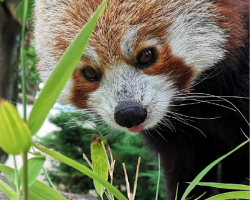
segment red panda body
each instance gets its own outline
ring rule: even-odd
[[[178,182],[179,186],[178,200],[187,186],[187,182],[191,182],[199,172],[212,162],[246,140],[244,133],[248,135],[249,131],[249,85],[249,43],[248,39],[249,15],[249,2],[245,0],[148,0],[141,1],[127,0],[110,0],[107,7],[99,20],[91,37],[88,45],[74,73],[64,89],[59,99],[63,103],[69,103],[78,108],[94,113],[113,129],[128,132],[139,132],[155,153],[160,153],[167,187],[167,195],[170,200],[174,199]],[[57,62],[70,43],[100,4],[101,0],[37,0],[35,8],[35,46],[38,58],[38,71],[42,79],[46,80]],[[212,169],[201,181],[208,182],[243,183],[249,184],[249,147],[245,146],[224,160],[219,166]],[[197,187],[193,192],[196,198],[206,191],[205,198],[214,194],[209,188]]]

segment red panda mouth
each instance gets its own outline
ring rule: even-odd
[[[131,132],[135,132],[133,133],[138,132],[139,132],[143,130],[145,126],[142,124],[143,125],[135,126],[127,129]]]

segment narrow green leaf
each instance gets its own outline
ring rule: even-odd
[[[200,182],[196,185],[202,186],[206,186],[211,187],[224,189],[237,190],[245,190],[250,191],[250,186],[246,185],[238,184],[230,184],[216,183]]]
[[[221,194],[211,197],[205,200],[220,200],[235,199],[245,199],[249,200],[250,198],[250,192],[248,191],[240,191],[236,192],[230,192]]]
[[[14,183],[15,177],[15,173],[14,169],[13,169],[2,164],[0,164],[0,170],[8,181],[10,185],[14,188],[15,188],[15,181]]]
[[[64,197],[59,193],[54,190],[48,186],[44,184],[39,181],[35,181],[35,182],[29,189],[29,200],[66,200],[66,198]],[[14,181],[15,177],[15,174],[14,169],[13,169],[2,164],[0,164],[0,170],[8,181],[12,187],[15,187]]]
[[[40,172],[43,166],[45,161],[45,157],[43,156],[38,156],[40,157],[35,157],[28,160],[28,187],[30,187],[36,180],[36,179]],[[21,188],[22,186],[22,182],[23,178],[22,180],[23,172],[23,167],[22,167],[19,172],[19,177]]]
[[[249,143],[250,140],[247,140],[231,151],[223,156],[219,158],[213,162],[200,172],[187,188],[181,199],[181,200],[185,200],[185,197],[186,199],[188,195],[192,190],[198,183],[207,173],[208,171],[222,160],[240,148],[246,144]]]
[[[175,197],[175,200],[177,200],[178,194],[179,182],[177,185]]]
[[[16,154],[26,153],[30,149],[31,143],[31,134],[29,129],[27,125],[19,115],[15,107],[10,103],[0,98],[0,139],[0,145],[3,150],[9,154],[18,155]]]
[[[50,110],[53,106],[66,83],[71,76],[81,57],[86,46],[97,21],[100,16],[104,10],[108,0],[104,0],[103,2],[96,11],[81,31],[75,38],[64,54],[48,79],[39,97],[35,102],[29,118],[28,123],[33,136],[39,130]]]
[[[114,195],[117,199],[122,200],[127,200],[119,190],[118,190],[107,181],[88,168],[85,166],[59,153],[52,150],[50,150],[35,142],[33,142],[33,146],[34,146],[41,151],[54,158],[55,159],[60,161],[76,169],[85,174],[91,178],[97,181],[101,184]]]
[[[7,197],[11,200],[16,200],[17,198],[17,196],[13,189],[8,185],[1,180],[0,181],[0,191],[2,191],[5,195]]]
[[[65,200],[67,199],[63,196],[61,194],[50,187],[44,184],[39,181],[35,181],[35,183],[30,187],[28,193],[29,191],[29,200]]]
[[[102,145],[102,141],[95,137],[92,143],[91,144],[91,155],[93,170],[96,173],[100,176],[107,181],[108,179],[108,162],[105,153],[104,147]],[[98,182],[99,181],[94,180],[94,185],[97,192],[100,196],[102,200],[103,198],[103,194],[105,190],[105,187]]]
[[[106,197],[107,195],[108,200],[113,200],[107,192],[105,190]]]
[[[160,179],[161,172],[160,163],[160,155],[158,152],[158,168],[159,166],[158,175],[158,179],[157,184],[156,195],[155,200],[158,200],[159,189]]]
[[[19,20],[23,19],[24,7],[24,0],[23,0],[18,4],[17,11],[17,15],[18,19],[21,19]],[[31,16],[33,10],[34,0],[28,0],[27,15],[28,17]]]

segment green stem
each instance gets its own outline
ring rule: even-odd
[[[28,200],[28,166],[27,153],[23,153],[22,155],[23,161],[23,194],[24,200]]]
[[[52,188],[56,191],[57,191],[56,187],[55,186],[51,180],[47,172],[44,167],[42,167],[43,173],[44,173]],[[34,148],[32,145],[33,152],[36,153]]]
[[[22,90],[23,98],[22,96],[23,110],[23,118],[26,122],[26,106],[27,102],[26,95],[26,76],[25,59],[25,53],[26,55],[25,46],[25,28],[27,16],[28,5],[28,1],[26,0],[24,0],[23,15],[22,24],[22,28],[21,45],[21,59],[22,77]]]
[[[16,162],[16,158],[17,157],[13,156],[15,170],[15,174],[16,186],[16,191],[18,196],[18,200],[22,199],[21,198],[20,188],[20,184],[18,174],[17,166]]]
[[[157,187],[155,200],[158,200],[159,189],[160,181],[161,170],[160,165],[160,155],[158,152],[158,163],[159,169],[158,176]]]

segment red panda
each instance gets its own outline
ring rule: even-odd
[[[245,0],[145,0],[141,1],[127,0],[110,0],[104,12],[100,18],[78,65],[60,96],[59,101],[66,104],[71,104],[77,108],[94,113],[113,129],[125,132],[140,132],[144,137],[146,142],[153,151],[160,154],[166,183],[168,199],[173,200],[179,183],[178,200],[188,185],[203,168],[247,139],[244,134],[249,133],[249,106],[248,102],[249,90],[249,45],[248,41],[249,15],[249,2]],[[38,59],[38,71],[41,77],[45,81],[70,43],[100,4],[102,0],[35,0],[35,47]],[[205,182],[242,183],[249,184],[249,147],[245,146],[224,160],[217,168],[213,168],[201,181]],[[197,187],[192,191],[196,198],[205,192],[204,198],[213,195],[211,188]]]

